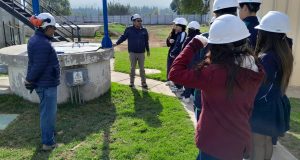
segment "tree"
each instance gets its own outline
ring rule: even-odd
[[[207,6],[204,6],[203,0],[172,0],[171,5],[170,3],[170,8],[175,12],[178,14],[206,14],[207,12]]]
[[[172,0],[171,4],[170,5],[171,10],[176,13],[179,14],[180,14],[180,0]]]
[[[45,5],[49,6],[56,11],[61,15],[71,15],[71,9],[70,5],[69,0],[42,0],[47,4]],[[51,12],[51,9],[50,10]]]
[[[119,3],[111,2],[109,2],[108,5],[108,15],[128,15],[130,12],[130,7],[131,6],[127,5],[126,6]]]

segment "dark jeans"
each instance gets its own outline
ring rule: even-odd
[[[168,53],[167,62],[167,80],[169,80],[168,77],[171,67],[172,64],[174,60],[174,58],[171,58]]]
[[[218,160],[218,159],[214,157],[203,152],[200,152],[199,155],[198,155],[196,160]]]
[[[48,145],[52,145],[55,144],[55,126],[56,122],[57,102],[57,87],[37,87],[35,90],[39,97],[40,101],[40,124],[41,130],[42,144]]]

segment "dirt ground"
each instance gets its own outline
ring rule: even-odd
[[[165,38],[166,40],[167,36],[170,26],[160,25],[155,25],[151,26],[144,26],[147,28],[149,35],[149,42],[150,48],[157,47],[165,47],[166,45]],[[115,46],[115,51],[127,51],[127,41],[124,42],[116,47]],[[93,38],[82,38],[82,41],[87,41],[91,43],[100,43],[102,42]],[[112,37],[112,42],[114,43],[116,42],[118,37]],[[165,37],[159,35],[166,35]]]

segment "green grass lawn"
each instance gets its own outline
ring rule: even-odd
[[[284,146],[288,148],[288,149],[296,158],[300,159],[300,99],[291,98],[290,100],[292,107],[290,125],[291,125],[290,128],[291,128],[289,132],[285,134],[285,136],[284,137],[280,139],[280,141]]]
[[[160,70],[162,72],[159,74],[146,74],[146,77],[149,78],[158,80],[162,81],[166,81],[166,72],[167,64],[166,66],[167,61],[167,57],[168,49],[169,48],[163,47],[159,48],[151,48],[150,50],[151,54],[150,57],[146,57],[145,64],[145,68],[154,69]],[[115,71],[126,73],[130,73],[130,66],[129,55],[127,51],[123,51],[121,52],[116,52],[115,55]],[[138,64],[137,67],[138,69]]]
[[[119,24],[109,24],[109,33],[111,38],[118,38],[119,36],[119,35],[123,34],[124,30],[125,32],[126,27],[125,25]],[[104,27],[101,27],[100,30],[96,31],[94,39],[95,38],[97,40],[102,40],[102,39],[104,35]]]
[[[51,152],[44,152],[40,150],[40,139],[39,118],[38,105],[30,103],[16,96],[8,95],[0,95],[0,113],[9,113],[20,114],[18,118],[3,131],[0,131],[0,159],[8,159],[12,160],[25,159],[39,160],[48,159],[62,159],[66,160],[81,159],[102,159],[106,160],[111,159],[124,160],[129,159],[158,160],[184,160],[195,159],[198,151],[194,143],[194,129],[188,115],[177,98],[170,97],[148,92],[139,91],[126,86],[113,83],[110,91],[103,96],[80,106],[68,104],[59,105],[58,110],[57,131],[64,133],[57,135],[57,143],[63,143],[60,147]]]

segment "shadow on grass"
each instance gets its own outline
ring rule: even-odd
[[[58,153],[60,159],[75,159],[73,156],[76,149],[80,147],[81,143],[90,135],[103,133],[103,137],[99,143],[104,143],[101,145],[96,145],[90,149],[94,150],[94,154],[98,156],[102,159],[109,159],[110,150],[109,149],[110,129],[116,118],[116,108],[112,101],[111,95],[111,91],[110,91],[101,97],[96,99],[81,106],[78,106],[70,104],[63,104],[58,106],[56,130],[62,133],[56,136],[56,141],[63,144],[62,146],[54,150]],[[6,96],[0,95],[0,113],[9,113],[20,114],[18,118],[3,131],[0,131],[0,147],[5,148],[10,148],[13,150],[23,149],[28,150],[35,150],[33,155],[31,157],[32,160],[49,159],[51,152],[47,152],[41,151],[41,144],[39,122],[39,113],[38,104],[34,104],[24,100],[16,96],[12,96],[10,95]],[[15,159],[24,159],[22,155],[23,151],[19,151],[19,155],[15,154],[16,155]],[[10,157],[14,154],[14,150],[11,154]]]
[[[158,100],[160,99],[151,99],[153,98],[149,95],[148,91],[143,91],[139,92],[137,89],[133,88],[131,90],[133,94],[134,98],[134,107],[135,113],[131,116],[143,119],[150,127],[161,127],[161,120],[159,119],[159,115],[162,111],[163,106],[162,106],[160,101]]]

